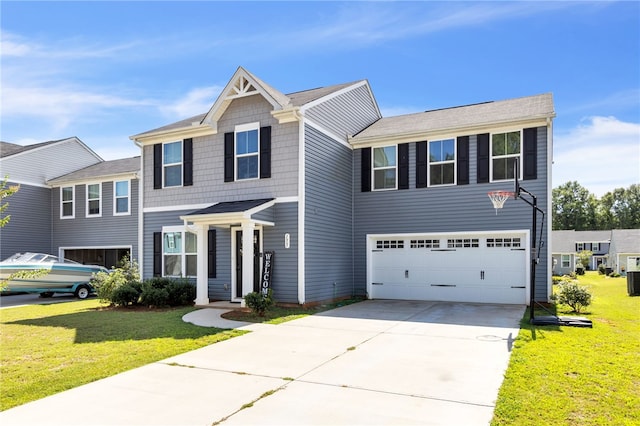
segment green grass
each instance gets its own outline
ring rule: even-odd
[[[594,272],[589,272],[584,276],[579,276],[580,284],[589,288],[593,295],[592,304],[584,309],[579,315],[593,320],[593,328],[534,326],[528,325],[528,311],[524,316],[502,387],[499,392],[492,425],[538,425],[542,424],[565,425],[640,425],[640,297],[627,296],[626,278],[609,278]],[[578,316],[567,307],[558,306],[558,315]]]
[[[194,309],[190,307],[166,310],[121,310],[105,309],[97,299],[81,301],[0,309],[0,410],[4,410],[137,367],[239,335],[244,332],[199,327],[182,321],[181,316]]]
[[[272,306],[265,312],[264,316],[260,316],[250,311],[238,310],[231,311],[223,314],[222,317],[231,320],[257,323],[278,324],[293,320],[343,306],[362,301],[362,298],[352,298],[328,304],[324,304],[306,308],[302,307],[288,307]]]

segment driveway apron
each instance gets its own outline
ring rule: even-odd
[[[487,425],[491,420],[497,394],[508,364],[512,343],[517,335],[525,306],[406,301],[374,300],[355,304],[278,325],[250,326],[250,333],[136,369],[2,412],[0,425],[40,424],[91,425],[331,425],[403,424],[438,425]]]

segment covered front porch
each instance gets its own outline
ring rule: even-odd
[[[257,290],[255,284],[259,285],[262,262],[263,244],[263,228],[276,226],[272,216],[265,213],[276,203],[273,198],[218,203],[206,208],[180,217],[184,222],[186,228],[197,235],[197,260],[196,293],[195,305],[206,306],[210,305],[209,290],[209,279],[216,276],[216,267],[218,255],[216,240],[216,229],[229,229],[231,236],[230,253],[231,263],[230,302],[237,302],[244,306],[244,295]]]

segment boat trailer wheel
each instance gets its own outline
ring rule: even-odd
[[[86,285],[82,285],[78,286],[75,292],[75,297],[82,300],[87,298],[90,294],[90,290],[88,286]]]

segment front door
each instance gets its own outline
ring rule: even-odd
[[[235,256],[236,262],[235,266],[236,270],[235,298],[242,298],[242,285],[243,281],[242,270],[243,255],[242,244],[242,230],[235,230],[235,243],[236,251]],[[254,264],[253,291],[258,292],[260,288],[260,271],[261,263],[260,240],[260,230],[254,230],[254,236],[253,240],[254,248],[254,255],[253,260]]]

